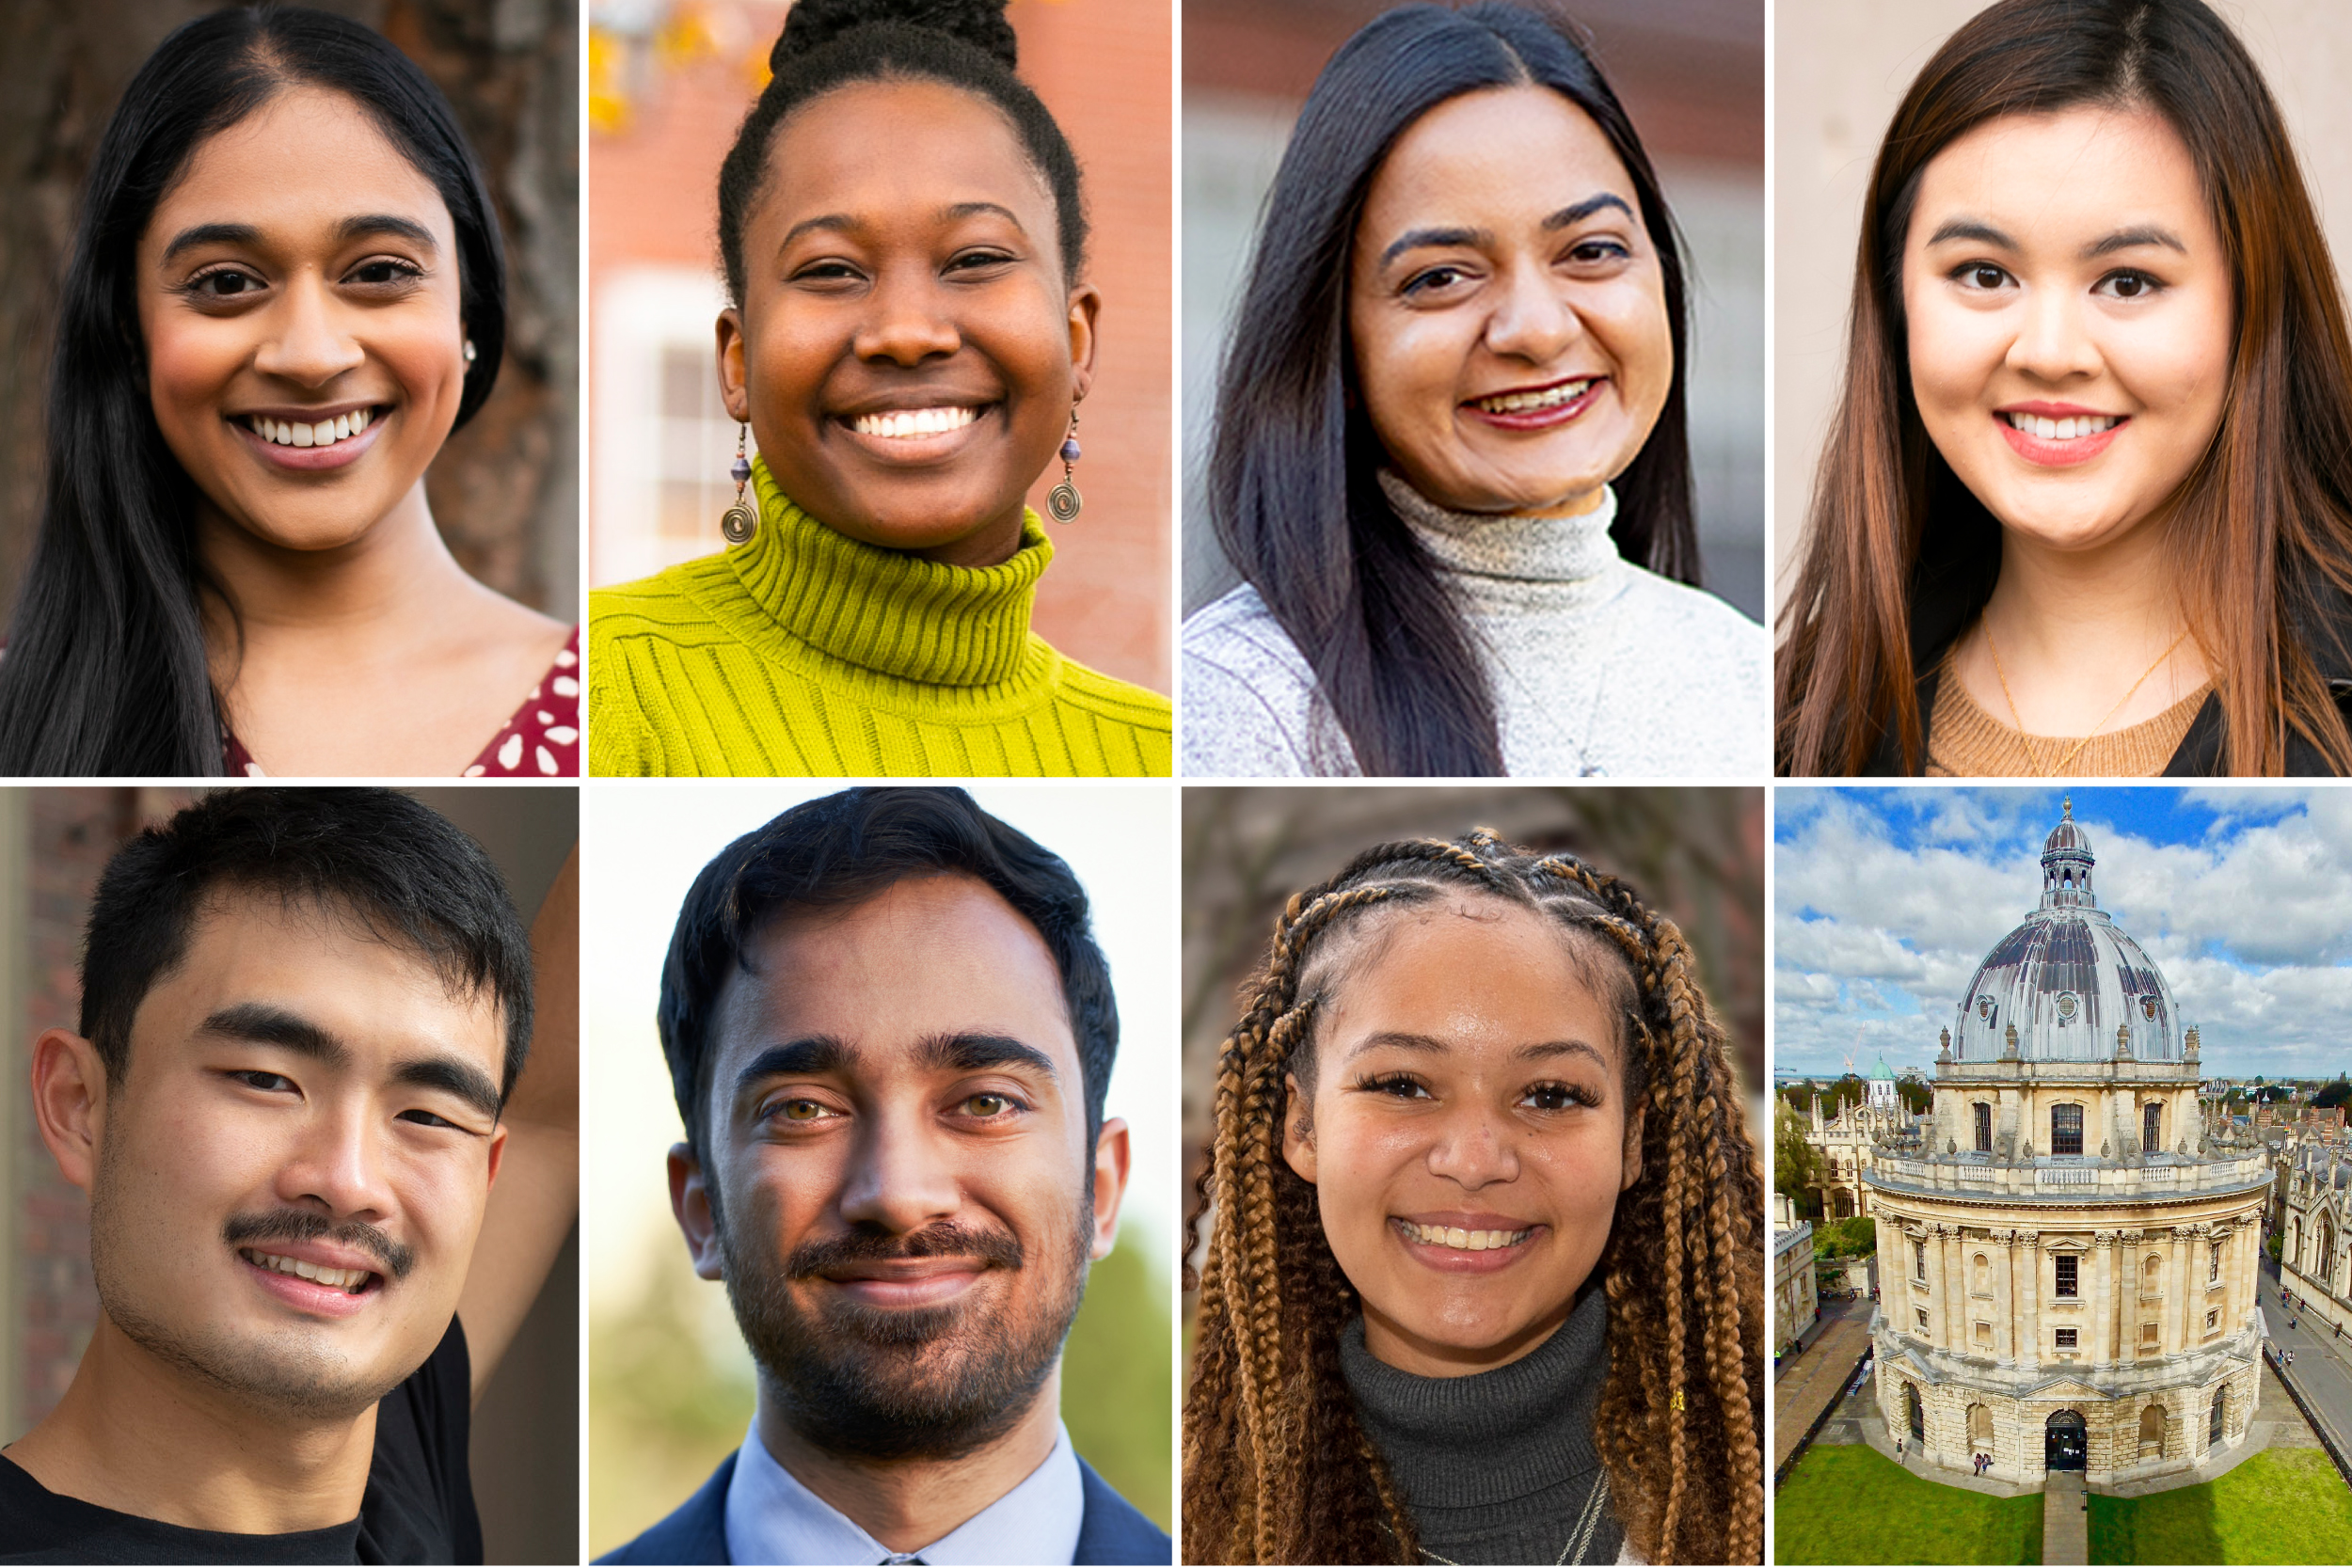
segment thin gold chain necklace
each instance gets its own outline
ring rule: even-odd
[[[2059,758],[2056,766],[2041,773],[2047,777],[2060,775],[2106,724],[2124,705],[2149,677],[2169,659],[2188,634],[2186,626],[2142,673],[2100,720]],[[2011,693],[1988,621],[1979,621],[2015,726],[2028,760],[2040,767],[2033,743],[2035,737],[2026,732]]]

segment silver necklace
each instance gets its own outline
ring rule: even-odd
[[[1589,1493],[1576,1528],[1555,1560],[1556,1565],[1581,1564],[1592,1542],[1609,1497],[1608,1478],[1604,1468]],[[1427,1561],[1452,1568],[1461,1568],[1454,1561],[1423,1548],[1421,1554]]]

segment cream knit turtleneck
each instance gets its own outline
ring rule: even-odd
[[[1588,515],[1561,518],[1459,514],[1437,507],[1390,472],[1379,478],[1391,506],[1437,562],[1484,657],[1507,772],[1513,776],[1765,776],[1771,771],[1770,641],[1764,629],[1715,596],[1660,577],[1621,559],[1608,531],[1616,515],[1613,490]],[[1358,775],[1362,770],[1304,658],[1253,589],[1244,584],[1189,618],[1183,630],[1182,755],[1186,777]]]

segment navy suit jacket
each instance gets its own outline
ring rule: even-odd
[[[731,1564],[724,1527],[724,1503],[738,1456],[731,1452],[706,1483],[680,1508],[631,1542],[595,1561],[614,1564]],[[1171,1539],[1112,1488],[1080,1458],[1084,1502],[1082,1523],[1073,1560],[1077,1564],[1166,1564],[1172,1561]]]

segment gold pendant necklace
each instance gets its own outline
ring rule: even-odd
[[[2112,717],[2130,700],[2143,683],[2162,666],[2189,634],[2185,627],[2133,683],[2102,718],[2059,758],[2056,766],[2039,775],[2048,777],[2060,775]],[[2013,698],[1988,622],[1980,618],[1979,623],[2020,740],[2028,759],[2039,769],[2042,764],[2033,745],[2035,737],[2026,732]]]

